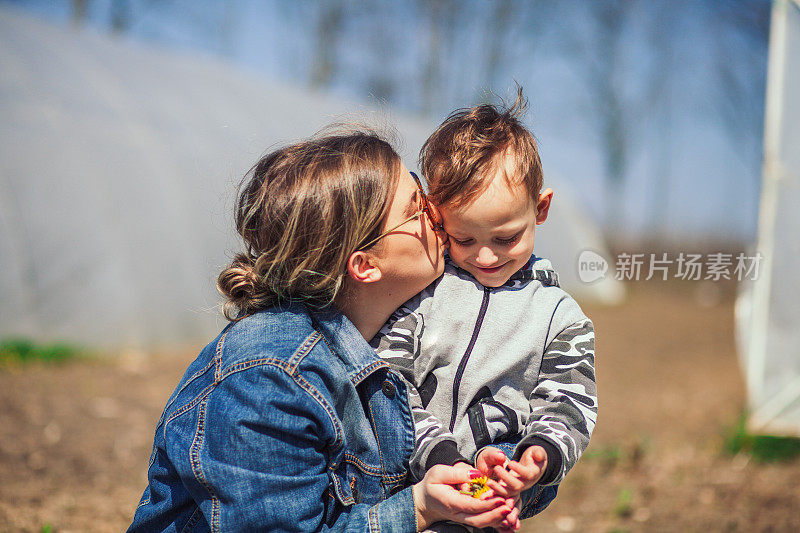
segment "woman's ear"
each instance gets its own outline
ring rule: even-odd
[[[382,277],[382,273],[373,256],[367,252],[361,251],[356,251],[348,257],[347,268],[348,274],[350,278],[357,282],[366,283],[371,283],[379,281]]]

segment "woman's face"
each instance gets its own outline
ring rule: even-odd
[[[432,228],[428,215],[423,214],[405,223],[382,238],[382,243],[379,253],[384,284],[387,289],[394,292],[401,302],[418,293],[443,273],[444,267],[443,255],[444,249],[444,241]],[[390,207],[384,227],[390,228],[406,220],[420,210],[420,192],[414,180],[402,162],[396,191]]]

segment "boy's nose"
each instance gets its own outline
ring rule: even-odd
[[[476,263],[480,266],[489,267],[497,261],[497,257],[494,253],[490,247],[484,246],[479,249],[476,259]]]

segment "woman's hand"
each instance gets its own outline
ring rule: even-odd
[[[492,497],[485,499],[477,499],[459,492],[459,487],[480,473],[464,463],[459,463],[453,466],[436,465],[427,472],[423,480],[413,486],[413,491],[417,525],[419,530],[427,529],[432,523],[444,520],[449,520],[480,528],[489,527],[501,528],[506,516],[514,510],[514,500],[500,497]]]

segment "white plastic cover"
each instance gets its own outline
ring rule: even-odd
[[[796,0],[778,0],[773,4],[765,127],[765,154],[759,222],[759,236],[756,251],[763,255],[758,278],[744,288],[737,306],[737,323],[740,352],[747,377],[750,413],[749,428],[757,432],[800,436],[800,2]]]

